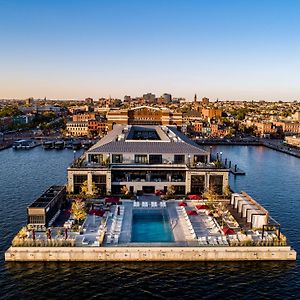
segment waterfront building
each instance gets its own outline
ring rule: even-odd
[[[175,112],[170,110],[166,108],[159,108],[147,106],[141,106],[134,108],[130,109],[112,110],[109,111],[106,116],[109,128],[112,129],[115,124],[130,125],[171,125],[182,126],[183,121],[182,120],[182,113]]]
[[[67,122],[66,126],[67,128],[68,134],[71,136],[81,136],[94,135],[105,134],[108,130],[106,119],[102,117],[94,112],[88,112],[90,113],[86,113],[76,114],[72,116],[72,121]]]
[[[289,136],[285,137],[285,138],[284,142],[289,145],[299,147],[300,149],[300,136],[296,137],[298,136]]]
[[[51,186],[27,208],[27,224],[36,229],[44,229],[51,225],[55,220],[59,214],[62,206],[66,198],[66,186]]]
[[[71,121],[72,122],[67,122],[66,127],[67,130],[69,135],[72,136],[87,136],[89,132],[88,123],[87,121],[79,121],[75,122]]]
[[[271,122],[255,122],[254,124],[256,128],[255,133],[256,131],[256,134],[263,136],[267,135],[274,134],[277,132],[277,129],[275,125]]]
[[[288,134],[299,134],[300,132],[300,122],[287,122],[281,121],[279,122],[274,122],[274,124],[278,127],[280,127],[283,133]]]
[[[88,193],[93,194],[94,186],[102,195],[109,194],[118,195],[125,189],[131,193],[154,193],[161,190],[166,191],[172,186],[176,194],[183,195],[189,193],[200,194],[207,190],[212,189],[219,194],[223,193],[225,188],[228,184],[228,169],[210,161],[210,153],[201,148],[173,126],[137,125],[115,125],[114,129],[85,153],[84,157],[68,168],[68,188],[70,192],[78,194],[83,183],[87,181]]]

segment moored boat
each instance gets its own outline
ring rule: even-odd
[[[32,140],[26,140],[22,139],[24,140],[18,140],[14,142],[12,146],[14,150],[15,149],[30,149],[35,147],[39,144],[36,141]]]
[[[54,146],[54,141],[44,141],[43,144],[43,148],[46,149],[52,149]]]
[[[65,145],[64,141],[56,141],[54,145],[55,149],[61,150],[64,149]]]
[[[75,150],[79,150],[80,149],[82,145],[81,146],[81,141],[75,140],[72,142],[72,148]]]

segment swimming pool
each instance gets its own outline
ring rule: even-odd
[[[161,242],[159,243],[166,242],[173,242],[174,239],[169,220],[166,210],[146,209],[142,209],[133,211],[132,228],[132,232],[131,241],[134,242],[148,243]]]

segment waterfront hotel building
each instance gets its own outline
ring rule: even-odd
[[[228,169],[210,161],[210,153],[204,150],[178,130],[176,126],[148,125],[126,125],[116,124],[110,132],[90,149],[68,169],[68,190],[73,193],[78,194],[84,181],[88,183],[88,193],[93,194],[95,187],[101,195],[117,195],[121,194],[125,186],[130,193],[154,193],[162,190],[166,192],[169,186],[173,186],[176,194],[181,195],[189,193],[200,194],[211,188],[221,195],[228,184]]]

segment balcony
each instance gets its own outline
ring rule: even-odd
[[[126,176],[128,177],[113,177],[112,180],[113,183],[126,182],[162,182],[171,183],[169,182],[185,183],[185,179],[183,176],[182,178],[176,177],[167,178],[166,176],[159,177],[157,176],[139,176],[141,177],[136,176],[135,175],[133,179],[131,176]]]
[[[70,168],[94,168],[98,169],[100,168],[107,169],[109,166],[109,164],[102,162],[104,163],[100,163],[88,162],[84,160],[76,159],[70,166]]]

